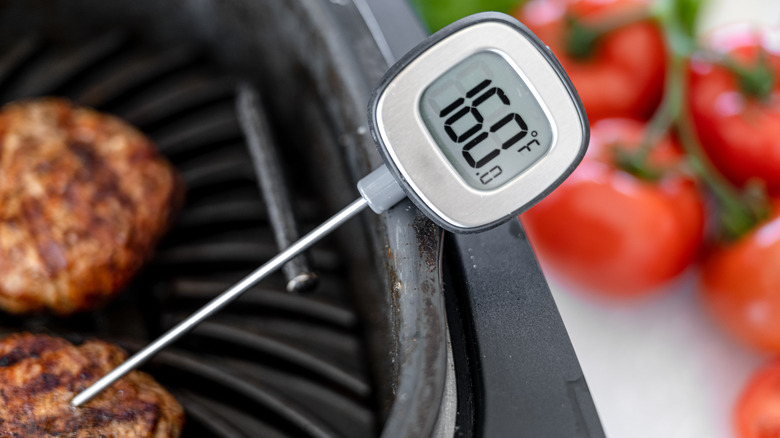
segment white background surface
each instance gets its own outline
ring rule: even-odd
[[[739,345],[720,330],[704,311],[695,291],[695,272],[689,272],[686,277],[665,293],[640,302],[606,305],[556,286],[554,277],[551,282],[556,301],[566,325],[592,393],[607,436],[613,438],[732,438],[732,412],[734,403],[744,384],[753,371],[769,358]],[[780,0],[712,0],[703,17],[704,30],[738,20],[780,25]]]

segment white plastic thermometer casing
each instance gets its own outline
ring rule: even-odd
[[[435,34],[394,65],[373,92],[369,105],[369,122],[372,135],[388,168],[411,200],[441,227],[454,232],[477,232],[496,226],[533,205],[563,181],[582,159],[588,143],[589,131],[585,112],[572,84],[550,50],[521,23],[503,14],[483,13],[463,19]],[[499,174],[502,166],[483,166],[470,175],[456,169],[456,164],[466,169],[475,162],[457,164],[459,149],[447,157],[442,143],[446,136],[431,128],[435,124],[430,113],[426,122],[423,95],[441,76],[452,77],[467,64],[472,71],[470,58],[483,53],[497,55],[512,69],[524,86],[522,94],[512,95],[507,91],[504,101],[508,106],[510,100],[527,99],[526,106],[533,104],[537,119],[541,113],[549,125],[542,154],[519,173],[497,187],[483,189],[478,181],[490,180],[489,170]],[[504,119],[487,120],[469,113],[455,122],[454,129],[470,140],[449,148],[465,147],[479,135],[468,130],[469,122],[483,121],[480,135],[498,136],[503,131],[526,129],[509,149],[500,149],[501,158],[494,161],[520,159],[520,155],[541,145],[533,141],[538,132],[528,121],[502,125],[495,133],[490,133],[490,121],[495,128]],[[474,105],[480,93],[475,93],[457,108],[465,114],[468,104]],[[452,110],[440,122],[455,119],[457,111]],[[483,143],[477,157],[491,151]],[[509,145],[513,131],[501,138]],[[487,88],[474,87],[470,91],[486,92]],[[495,57],[480,55],[490,61]],[[451,131],[453,139],[459,136]]]

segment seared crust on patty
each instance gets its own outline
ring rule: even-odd
[[[62,99],[44,98],[8,104],[0,112],[0,308],[13,313],[20,313],[50,309],[59,315],[88,310],[100,305],[123,288],[151,255],[156,244],[167,229],[182,200],[181,182],[171,165],[159,155],[154,145],[140,132],[117,118],[88,109],[77,107]]]
[[[120,438],[141,437],[166,438],[179,436],[184,422],[183,409],[175,399],[149,375],[135,370],[80,408],[72,408],[69,403],[73,397],[126,359],[126,353],[117,346],[97,340],[89,341],[77,347],[63,339],[26,333],[13,335],[0,340],[0,438],[69,437],[81,438],[92,437]]]

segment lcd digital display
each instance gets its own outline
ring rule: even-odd
[[[552,143],[552,128],[547,116],[525,82],[508,62],[500,55],[492,51],[484,51],[473,55],[459,63],[432,82],[423,93],[420,105],[421,116],[428,130],[443,153],[466,183],[479,190],[490,190],[502,186],[523,172],[545,155]]]

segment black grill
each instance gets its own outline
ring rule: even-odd
[[[57,95],[119,116],[146,132],[181,172],[188,186],[187,203],[176,226],[161,245],[154,260],[120,298],[101,311],[66,319],[43,316],[19,318],[1,315],[2,331],[42,331],[66,336],[76,342],[92,336],[115,340],[130,350],[138,349],[278,252],[277,239],[288,243],[296,238],[296,221],[301,229],[310,229],[330,213],[315,196],[311,181],[296,176],[293,185],[284,180],[285,163],[295,158],[248,148],[247,134],[257,146],[267,146],[274,140],[262,127],[253,130],[252,121],[262,120],[263,111],[252,87],[223,72],[195,47],[180,46],[155,51],[124,34],[111,33],[74,45],[53,44],[48,35],[27,37],[4,49],[0,63],[0,92],[3,102],[32,96]],[[347,291],[351,288],[349,268],[336,243],[327,241],[262,283],[145,367],[184,404],[188,418],[184,436],[261,436],[364,437],[377,434],[376,408],[360,324]],[[315,270],[319,285],[306,295],[287,293],[288,289],[312,289]]]

